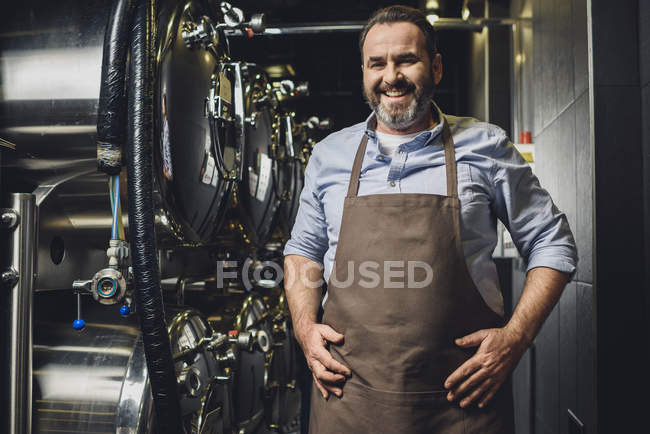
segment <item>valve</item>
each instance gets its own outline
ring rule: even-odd
[[[204,49],[214,45],[215,41],[217,38],[217,34],[210,18],[204,15],[197,24],[190,21],[184,23],[181,35],[188,49],[192,49],[198,46],[202,46]]]
[[[244,23],[244,13],[241,9],[234,7],[229,2],[220,2],[220,8],[223,15],[224,23],[217,25],[217,29],[222,28],[233,29],[239,29],[245,32],[250,38],[255,34],[263,34],[266,28],[266,19],[265,14],[261,13],[252,15],[250,21]]]
[[[236,366],[237,358],[237,356],[235,352],[230,348],[224,352],[224,353],[217,356],[217,360],[222,366],[227,367],[232,367]]]
[[[252,32],[256,34],[261,34],[265,32],[266,26],[266,18],[265,14],[262,13],[258,14],[253,14],[248,24],[248,28],[252,30]]]
[[[115,304],[123,300],[126,294],[126,280],[121,272],[114,268],[106,268],[99,271],[94,275],[90,289],[90,291],[94,299],[102,304],[109,305]]]
[[[233,27],[239,27],[243,22],[244,18],[244,14],[242,10],[238,8],[234,7],[228,2],[221,2],[220,7],[224,17],[224,21],[228,26]]]
[[[235,345],[238,349],[242,349],[247,351],[251,351],[254,343],[253,334],[250,332],[240,332],[236,330],[231,330],[228,332],[229,342]]]
[[[326,118],[322,120],[315,116],[311,116],[305,123],[305,126],[310,129],[315,129],[326,130],[330,128],[330,119]]]
[[[255,335],[255,340],[261,350],[266,353],[267,352],[271,349],[271,340],[268,335],[264,330],[258,330]]]

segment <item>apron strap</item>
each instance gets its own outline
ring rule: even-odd
[[[360,172],[362,167],[363,161],[365,155],[368,139],[368,135],[364,134],[357,151],[353,165],[351,173],[347,197],[356,197],[358,192]]]
[[[454,143],[447,118],[443,116],[443,123],[442,138],[445,151],[446,178],[447,190],[447,196],[455,198],[458,198],[457,175],[457,167],[455,155],[455,147]]]
[[[447,119],[443,115],[443,120],[442,139],[445,152],[445,157],[447,192],[447,196],[458,198],[457,173],[457,168],[455,156],[454,142],[452,136]],[[368,135],[364,134],[357,151],[352,168],[351,173],[348,190],[347,197],[356,197],[358,193],[359,182],[360,174],[367,147]]]

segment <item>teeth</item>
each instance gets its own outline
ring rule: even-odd
[[[390,97],[397,97],[406,94],[406,92],[404,91],[385,91],[385,94]]]

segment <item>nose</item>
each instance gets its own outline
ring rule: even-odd
[[[391,62],[389,62],[386,67],[383,79],[386,84],[391,85],[398,81],[401,77],[401,72],[399,66]]]

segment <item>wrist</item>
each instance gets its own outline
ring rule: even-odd
[[[294,321],[294,333],[298,341],[302,346],[303,338],[307,332],[316,322],[314,319],[308,318],[303,318],[297,321]]]
[[[510,335],[515,342],[520,346],[524,348],[528,348],[532,342],[534,338],[534,334],[532,333],[524,327],[516,323],[510,321],[504,328]]]

